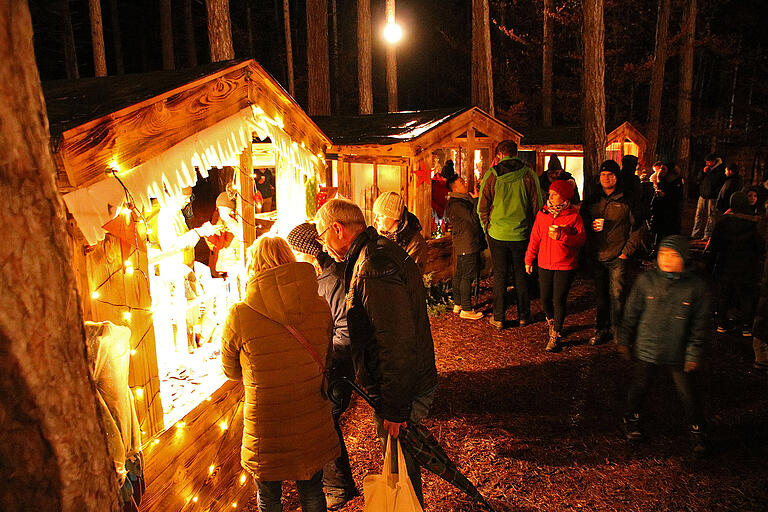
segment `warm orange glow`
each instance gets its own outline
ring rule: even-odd
[[[403,30],[396,22],[391,22],[384,26],[383,35],[386,41],[391,44],[396,44],[402,39],[403,35]]]
[[[100,297],[100,293],[97,291],[93,291],[91,294],[91,298],[94,299],[98,299]]]
[[[215,464],[214,466],[213,464],[209,466],[209,474],[212,474],[213,473],[215,469]]]
[[[222,431],[226,431],[228,429],[228,425],[226,419],[219,424],[219,426]]]

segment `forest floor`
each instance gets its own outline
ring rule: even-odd
[[[700,380],[710,432],[711,453],[703,458],[692,457],[684,418],[670,378],[662,373],[648,396],[645,420],[646,441],[636,445],[625,440],[619,428],[630,364],[619,357],[614,344],[592,347],[586,342],[594,332],[594,313],[591,281],[581,277],[576,281],[569,298],[569,315],[566,320],[567,346],[559,353],[544,352],[546,328],[538,299],[532,305],[536,324],[497,331],[484,320],[472,322],[449,313],[431,319],[439,377],[438,392],[430,415],[424,422],[459,467],[499,511],[567,510],[612,511],[684,511],[768,511],[768,375],[752,369],[751,338],[741,338],[740,333],[716,335]],[[370,406],[357,399],[343,417],[343,428],[356,483],[361,490],[364,475],[381,471],[382,454],[372,423]],[[464,512],[484,510],[452,486],[424,471],[425,511]],[[285,485],[286,511],[299,510],[295,486]],[[363,511],[362,496],[341,509],[346,512]],[[490,282],[485,280],[481,299],[490,300]],[[256,511],[255,496],[248,509]]]
[[[431,318],[439,382],[431,413],[424,422],[462,472],[467,476],[498,511],[768,511],[768,374],[752,369],[753,355],[750,339],[737,333],[715,334],[699,379],[709,430],[709,455],[698,458],[691,454],[687,425],[670,377],[662,372],[648,394],[644,419],[645,440],[637,445],[626,440],[620,428],[631,364],[620,357],[614,344],[592,347],[587,342],[594,332],[595,313],[592,280],[583,272],[575,281],[569,297],[565,331],[568,343],[560,353],[545,353],[546,326],[538,298],[531,302],[535,323],[525,327],[512,327],[500,332],[484,321],[463,320],[451,313]],[[341,418],[357,488],[367,474],[381,472],[382,455],[372,422],[370,406],[358,398]],[[423,470],[426,512],[479,512],[484,510],[454,487]],[[284,485],[285,511],[300,511],[294,484]],[[491,283],[487,278],[481,286],[480,309],[490,313]],[[363,512],[363,497],[357,497],[340,510],[347,512]],[[510,308],[507,318],[514,326],[515,308]],[[246,509],[257,511],[255,495]],[[684,220],[693,218],[689,204]]]

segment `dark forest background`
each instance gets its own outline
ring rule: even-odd
[[[768,8],[766,0],[699,0],[694,71],[693,106],[694,159],[705,148],[722,144],[764,146],[768,106],[768,62],[765,51]],[[397,17],[406,34],[398,50],[398,74],[401,111],[469,105],[470,101],[471,41],[471,0],[397,0]],[[542,0],[490,0],[496,115],[518,129],[541,124],[541,78]],[[642,129],[647,121],[649,86],[659,0],[606,0],[606,124],[609,131],[627,119]],[[102,1],[108,73],[116,75],[111,7],[116,5],[126,74],[162,69],[158,2],[154,0]],[[254,57],[282,84],[287,87],[282,0],[229,0],[236,58]],[[553,121],[555,126],[580,125],[581,85],[581,9],[580,0],[555,0]],[[356,0],[336,0],[337,36],[329,19],[332,106],[334,113],[357,114]],[[61,2],[66,0],[32,0],[30,4],[34,24],[36,56],[43,81],[66,78],[62,38]],[[682,7],[674,0],[669,34],[671,45],[664,87],[659,155],[674,155],[674,130],[678,95],[679,41]],[[297,100],[305,107],[307,94],[306,23],[305,0],[290,1]],[[87,0],[68,0],[76,45],[78,68],[81,77],[94,76]],[[384,15],[384,0],[372,0],[374,99],[374,112],[386,111],[384,43],[380,36]],[[200,64],[209,62],[205,0],[192,0],[197,59]],[[187,64],[181,0],[173,0],[175,65],[178,70]],[[249,36],[246,8],[250,10],[252,29]],[[329,0],[329,18],[334,14]]]

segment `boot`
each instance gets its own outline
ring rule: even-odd
[[[633,441],[638,441],[642,439],[642,433],[640,429],[640,416],[637,412],[632,414],[624,414],[623,419],[622,428],[627,439]]]
[[[691,446],[693,454],[697,456],[704,456],[707,452],[706,436],[701,425],[691,424],[689,433],[691,441]]]
[[[548,329],[548,338],[551,338],[553,333],[554,333],[554,319],[547,318],[546,321]]]
[[[462,311],[462,307],[459,305],[454,305],[453,308],[453,313],[457,314],[461,312]]]
[[[489,324],[496,328],[497,330],[501,331],[504,327],[504,322],[502,321],[495,320],[491,315],[488,319]]]
[[[549,336],[549,340],[546,346],[545,350],[548,352],[558,352],[560,349],[560,339],[561,337],[559,333],[553,331],[551,335]]]
[[[462,310],[460,313],[460,318],[464,319],[475,320],[481,319],[483,317],[483,313],[474,311],[472,310]]]

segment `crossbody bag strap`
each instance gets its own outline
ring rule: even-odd
[[[310,354],[317,364],[321,374],[326,374],[326,370],[325,366],[316,350],[312,346],[303,335],[296,329],[292,326],[284,324],[283,323],[283,327],[291,333],[294,337]]]

